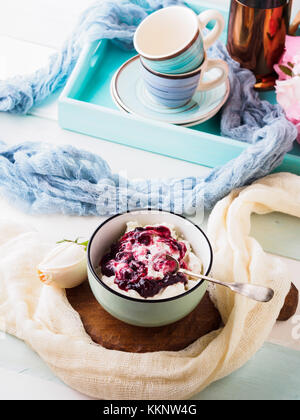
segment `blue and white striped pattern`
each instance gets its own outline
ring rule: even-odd
[[[158,103],[171,108],[179,107],[186,104],[193,96],[197,88],[200,79],[201,69],[188,77],[184,76],[174,78],[157,75],[151,72],[142,65],[141,66],[142,76],[145,85],[149,93],[155,98]]]
[[[152,60],[141,57],[141,59],[145,66],[152,70],[156,72],[167,74],[180,74],[192,71],[199,67],[202,63],[204,58],[204,50],[202,37],[200,32],[194,43],[185,51],[175,57],[163,60]]]

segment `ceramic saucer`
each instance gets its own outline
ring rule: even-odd
[[[191,123],[181,124],[177,124],[178,126],[187,127],[192,127],[203,123],[208,120],[212,118],[216,113],[214,110],[212,113],[208,114],[206,114],[205,118],[195,121]],[[130,112],[123,108],[121,104],[119,103],[117,98],[114,95],[113,91],[111,89],[111,94],[114,101],[117,107],[122,111],[128,113],[126,114],[130,114]]]
[[[158,121],[180,125],[187,126],[197,125],[213,117],[220,109],[228,98],[229,92],[229,82],[228,80],[219,86],[208,91],[204,92],[196,92],[188,104],[177,108],[169,108],[158,103],[148,92],[145,87],[141,77],[139,56],[135,56],[121,66],[114,76],[111,82],[111,92],[113,100],[120,109],[129,113]],[[216,70],[211,70],[205,74],[205,79],[210,80],[216,77]]]

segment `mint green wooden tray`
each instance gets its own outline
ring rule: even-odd
[[[120,112],[115,105],[110,94],[110,83],[112,77],[121,64],[136,53],[129,53],[121,50],[108,41],[102,41],[93,43],[84,49],[76,66],[68,82],[59,99],[59,124],[64,128],[114,142],[184,160],[209,167],[221,166],[237,156],[247,147],[246,143],[220,136],[220,114],[210,120],[195,127],[187,128],[154,121]],[[300,175],[300,146],[295,144],[294,150],[287,155],[277,171],[288,171]],[[195,1],[188,1],[188,5],[198,12],[208,7],[209,2]],[[275,97],[274,92],[269,92],[263,96],[274,103]],[[228,17],[228,11],[219,9],[227,21]],[[225,31],[222,40],[226,39]]]

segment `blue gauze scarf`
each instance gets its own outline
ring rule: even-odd
[[[206,178],[189,177],[180,179],[152,180],[129,180],[112,173],[108,165],[101,157],[68,145],[59,147],[41,143],[23,143],[10,147],[0,142],[0,186],[10,198],[24,210],[33,213],[60,213],[78,215],[108,215],[134,208],[143,207],[159,208],[192,215],[201,208],[210,209],[222,198],[235,188],[244,186],[269,173],[281,163],[286,152],[290,151],[297,134],[296,128],[286,119],[280,106],[261,101],[253,88],[255,80],[253,74],[231,59],[223,44],[219,41],[209,51],[209,56],[223,59],[229,64],[231,92],[229,99],[222,111],[221,124],[221,134],[251,144],[236,158],[219,168],[215,168]],[[0,81],[0,111],[19,113],[25,113],[60,87],[64,85],[74,66],[84,43],[106,38],[111,40],[122,48],[131,49],[133,35],[138,24],[150,13],[162,7],[183,3],[178,0],[125,0],[117,1],[97,2],[83,13],[72,35],[61,50],[50,57],[48,66],[39,70],[29,77],[17,77],[4,81]]]

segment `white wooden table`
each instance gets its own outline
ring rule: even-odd
[[[0,3],[0,80],[12,75],[31,72],[46,62],[49,53],[58,48],[71,30],[79,13],[90,4],[90,0],[27,0],[11,0]],[[119,172],[131,178],[151,177],[155,167],[155,177],[189,176],[209,173],[209,169],[192,164],[149,153],[63,130],[57,125],[57,94],[48,104],[36,110],[29,116],[0,115],[0,139],[9,144],[13,144],[27,140],[48,142],[55,144],[69,144],[98,153],[110,163],[113,172]],[[0,338],[0,399],[85,399],[88,398],[70,389],[59,381],[40,358],[23,343],[13,337],[1,333]],[[67,236],[71,238],[80,235],[87,238],[102,219],[98,217],[34,216],[24,216],[29,224],[44,232],[53,242]],[[291,335],[295,325],[291,321],[287,323],[277,324],[269,340],[296,349],[300,349],[300,341]],[[4,201],[1,205],[0,217],[24,217],[21,211],[17,210]],[[300,263],[289,259],[288,263],[295,282],[300,289],[300,280],[298,276],[300,269]],[[229,0],[212,0],[209,4],[217,3],[227,4]],[[272,230],[274,224],[266,222],[267,226]],[[297,313],[300,317],[300,308]],[[299,225],[294,229],[300,229]]]

